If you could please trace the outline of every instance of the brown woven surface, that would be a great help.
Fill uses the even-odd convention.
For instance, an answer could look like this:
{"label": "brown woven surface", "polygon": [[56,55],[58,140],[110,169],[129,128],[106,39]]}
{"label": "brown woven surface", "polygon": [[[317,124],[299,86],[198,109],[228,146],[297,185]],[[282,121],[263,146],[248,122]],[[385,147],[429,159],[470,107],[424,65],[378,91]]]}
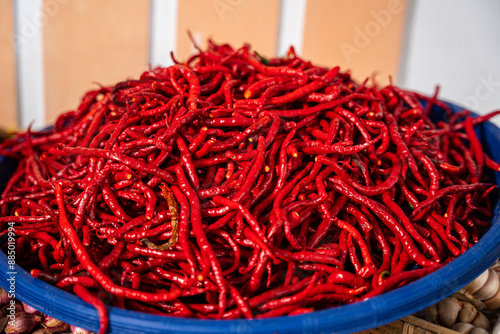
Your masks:
{"label": "brown woven surface", "polygon": [[367,330],[357,333],[358,334],[435,334],[460,334],[453,330],[434,324],[422,319],[418,318],[414,316],[408,316],[401,319],[393,322],[384,326],[378,327],[373,329]]}

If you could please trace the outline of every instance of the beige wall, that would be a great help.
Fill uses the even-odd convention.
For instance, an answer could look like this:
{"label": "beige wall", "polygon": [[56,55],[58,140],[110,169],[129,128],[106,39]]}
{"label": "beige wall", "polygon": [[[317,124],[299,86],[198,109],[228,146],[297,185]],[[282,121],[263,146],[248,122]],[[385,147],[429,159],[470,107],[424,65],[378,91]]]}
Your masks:
{"label": "beige wall", "polygon": [[230,1],[223,1],[190,0],[179,2],[178,30],[178,42],[177,53],[180,59],[185,59],[194,52],[186,31],[191,30],[194,37],[202,42],[201,46],[206,46],[206,40],[210,38],[219,43],[228,43],[237,48],[249,42],[254,49],[271,56],[276,54],[279,16],[279,0],[269,0],[237,1],[232,6]]}
{"label": "beige wall", "polygon": [[340,65],[342,70],[350,69],[355,78],[362,81],[367,77],[374,75],[377,82],[387,85],[389,76],[396,76],[397,72],[402,41],[403,27],[405,15],[406,0],[382,0],[360,1],[338,0],[309,0],[307,6],[303,50],[303,56],[323,65]]}
{"label": "beige wall", "polygon": [[[109,85],[124,80],[128,77],[138,77],[146,68],[148,63],[149,7],[149,1],[123,0],[70,0],[67,4],[61,5],[58,13],[48,20],[44,28],[44,34],[45,90],[47,123],[51,124],[59,113],[76,108],[83,93],[91,89],[97,88],[97,84]],[[52,2],[45,0],[44,6]]]}
{"label": "beige wall", "polygon": [[17,127],[17,115],[16,92],[15,63],[14,42],[12,7],[12,2],[9,0],[0,0],[0,127],[4,129],[13,129]]}
{"label": "beige wall", "polygon": [[[64,0],[56,10],[49,8],[55,1],[43,0],[44,10],[50,14],[43,27],[43,46],[46,123],[51,124],[61,112],[76,108],[83,93],[96,87],[97,83],[107,85],[132,77],[136,77],[149,66],[150,0]],[[302,55],[316,63],[329,66],[340,65],[343,70],[350,69],[358,80],[376,73],[377,82],[387,83],[389,75],[397,76],[406,0],[307,0]],[[187,34],[188,30],[205,45],[208,37],[220,43],[227,42],[238,48],[246,42],[266,56],[276,56],[279,35],[280,0],[179,0],[178,12],[176,57],[186,59],[193,51],[192,44]],[[17,117],[15,71],[12,41],[7,37],[12,35],[12,0],[0,0],[0,93],[1,109],[0,128],[15,128]]]}

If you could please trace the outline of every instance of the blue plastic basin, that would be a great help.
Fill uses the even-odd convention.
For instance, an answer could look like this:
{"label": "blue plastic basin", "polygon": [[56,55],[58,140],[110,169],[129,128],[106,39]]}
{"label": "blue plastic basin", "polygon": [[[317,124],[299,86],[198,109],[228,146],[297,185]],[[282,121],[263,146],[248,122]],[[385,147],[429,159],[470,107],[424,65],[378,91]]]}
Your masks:
{"label": "blue plastic basin", "polygon": [[[439,301],[464,286],[486,269],[500,256],[500,219],[499,214],[500,206],[497,202],[491,227],[478,243],[455,260],[442,268],[408,285],[362,302],[296,316],[289,316],[258,320],[204,320],[179,318],[153,315],[109,307],[110,333],[193,333],[197,334],[222,333],[351,333],[383,325],[413,313]],[[97,312],[94,308],[73,295],[34,278],[20,267],[16,267],[15,282],[16,297],[43,312],[66,322],[95,331],[99,328]],[[486,149],[496,161],[500,161],[500,129],[491,123],[487,123],[478,128],[478,132]],[[6,255],[0,252],[0,285],[8,290],[7,279],[10,277]],[[12,169],[11,162],[0,157],[0,173],[3,178]],[[436,107],[432,117],[439,119],[444,113]],[[496,184],[500,186],[500,174],[495,173]],[[449,104],[455,112],[463,108]]]}

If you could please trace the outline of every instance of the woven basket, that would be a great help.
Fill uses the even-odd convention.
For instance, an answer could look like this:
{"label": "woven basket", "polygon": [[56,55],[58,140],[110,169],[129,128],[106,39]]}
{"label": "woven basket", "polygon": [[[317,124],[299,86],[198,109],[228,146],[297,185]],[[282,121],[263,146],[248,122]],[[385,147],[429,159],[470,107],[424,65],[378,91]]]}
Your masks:
{"label": "woven basket", "polygon": [[408,316],[401,319],[388,324],[387,325],[368,330],[357,333],[358,334],[435,334],[458,334],[460,333],[455,331],[427,321],[423,319],[413,316]]}

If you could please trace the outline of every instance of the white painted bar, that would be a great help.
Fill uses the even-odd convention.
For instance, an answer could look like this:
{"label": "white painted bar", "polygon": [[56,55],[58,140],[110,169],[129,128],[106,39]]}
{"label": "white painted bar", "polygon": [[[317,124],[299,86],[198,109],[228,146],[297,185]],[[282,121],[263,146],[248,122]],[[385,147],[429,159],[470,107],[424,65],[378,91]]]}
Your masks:
{"label": "white painted bar", "polygon": [[294,47],[297,54],[301,54],[303,42],[303,38],[305,23],[306,10],[307,0],[281,0],[281,8],[279,28],[278,47],[278,56],[285,56],[290,46]]}
{"label": "white painted bar", "polygon": [[169,53],[176,51],[177,35],[178,0],[151,0],[151,12],[150,17],[151,21],[150,32],[150,62],[151,66],[169,66],[174,64]]}
{"label": "white painted bar", "polygon": [[16,60],[18,93],[19,119],[19,124],[20,128],[26,128],[33,122],[33,129],[39,129],[45,125],[45,106],[44,83],[43,58],[43,26],[48,18],[44,14],[42,10],[42,0],[24,0],[20,1],[14,1],[14,14],[15,36]]}

